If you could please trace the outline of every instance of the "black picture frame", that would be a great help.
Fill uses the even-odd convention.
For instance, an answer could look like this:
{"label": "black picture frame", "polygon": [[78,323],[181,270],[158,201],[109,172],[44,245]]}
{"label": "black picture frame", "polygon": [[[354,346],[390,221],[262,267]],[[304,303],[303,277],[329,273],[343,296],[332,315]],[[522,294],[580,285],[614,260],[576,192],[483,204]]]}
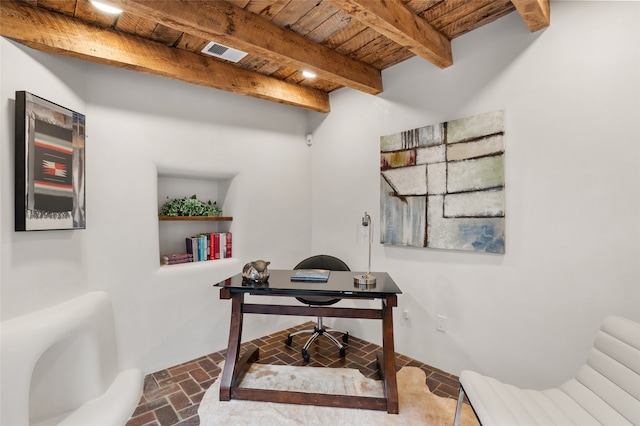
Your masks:
{"label": "black picture frame", "polygon": [[15,231],[63,230],[86,229],[85,177],[85,116],[81,114],[25,91],[16,91],[15,114]]}

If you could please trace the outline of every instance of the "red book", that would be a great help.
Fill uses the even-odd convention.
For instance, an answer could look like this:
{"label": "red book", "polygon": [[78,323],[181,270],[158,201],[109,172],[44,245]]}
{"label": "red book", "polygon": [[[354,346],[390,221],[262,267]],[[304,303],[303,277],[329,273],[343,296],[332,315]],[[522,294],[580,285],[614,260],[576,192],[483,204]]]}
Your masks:
{"label": "red book", "polygon": [[227,258],[231,258],[232,256],[232,234],[229,232],[227,232],[226,235],[226,256]]}
{"label": "red book", "polygon": [[219,233],[215,233],[214,236],[214,259],[220,259],[220,235]]}

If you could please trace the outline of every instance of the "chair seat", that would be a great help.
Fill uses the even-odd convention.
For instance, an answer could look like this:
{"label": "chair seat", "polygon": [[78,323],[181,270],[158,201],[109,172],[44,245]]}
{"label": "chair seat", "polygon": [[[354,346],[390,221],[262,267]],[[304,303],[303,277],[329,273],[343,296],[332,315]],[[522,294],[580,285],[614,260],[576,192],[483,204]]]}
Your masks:
{"label": "chair seat", "polygon": [[302,303],[309,305],[325,306],[332,305],[340,301],[341,299],[332,298],[317,296],[309,296],[307,297],[296,297],[296,299]]}

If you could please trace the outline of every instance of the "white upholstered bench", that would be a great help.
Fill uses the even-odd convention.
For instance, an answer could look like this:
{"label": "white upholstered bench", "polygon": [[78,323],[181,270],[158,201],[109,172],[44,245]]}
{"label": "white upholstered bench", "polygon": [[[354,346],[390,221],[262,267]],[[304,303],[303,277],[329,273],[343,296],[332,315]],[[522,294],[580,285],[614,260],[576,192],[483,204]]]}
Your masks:
{"label": "white upholstered bench", "polygon": [[585,365],[581,367],[575,376],[557,388],[538,391],[521,389],[466,369],[460,376],[460,392],[454,425],[459,425],[462,404],[465,393],[482,426],[499,425],[509,425],[640,425],[640,324],[621,317],[611,316],[605,319],[598,333]]}

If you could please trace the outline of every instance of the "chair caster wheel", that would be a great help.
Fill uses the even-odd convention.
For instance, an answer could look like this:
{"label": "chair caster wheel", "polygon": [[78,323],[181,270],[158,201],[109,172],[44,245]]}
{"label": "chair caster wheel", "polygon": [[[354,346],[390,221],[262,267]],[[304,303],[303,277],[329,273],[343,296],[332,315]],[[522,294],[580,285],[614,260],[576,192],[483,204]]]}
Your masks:
{"label": "chair caster wheel", "polygon": [[340,358],[344,358],[346,356],[346,352],[344,347],[342,348],[340,348]]}
{"label": "chair caster wheel", "polygon": [[305,362],[309,362],[310,358],[310,356],[307,350],[305,349],[302,350],[302,355],[303,359]]}
{"label": "chair caster wheel", "polygon": [[292,342],[292,337],[290,334],[285,341],[285,343],[287,346],[291,346]]}
{"label": "chair caster wheel", "polygon": [[348,332],[342,335],[342,339],[343,343],[348,343],[348,339],[349,335]]}

